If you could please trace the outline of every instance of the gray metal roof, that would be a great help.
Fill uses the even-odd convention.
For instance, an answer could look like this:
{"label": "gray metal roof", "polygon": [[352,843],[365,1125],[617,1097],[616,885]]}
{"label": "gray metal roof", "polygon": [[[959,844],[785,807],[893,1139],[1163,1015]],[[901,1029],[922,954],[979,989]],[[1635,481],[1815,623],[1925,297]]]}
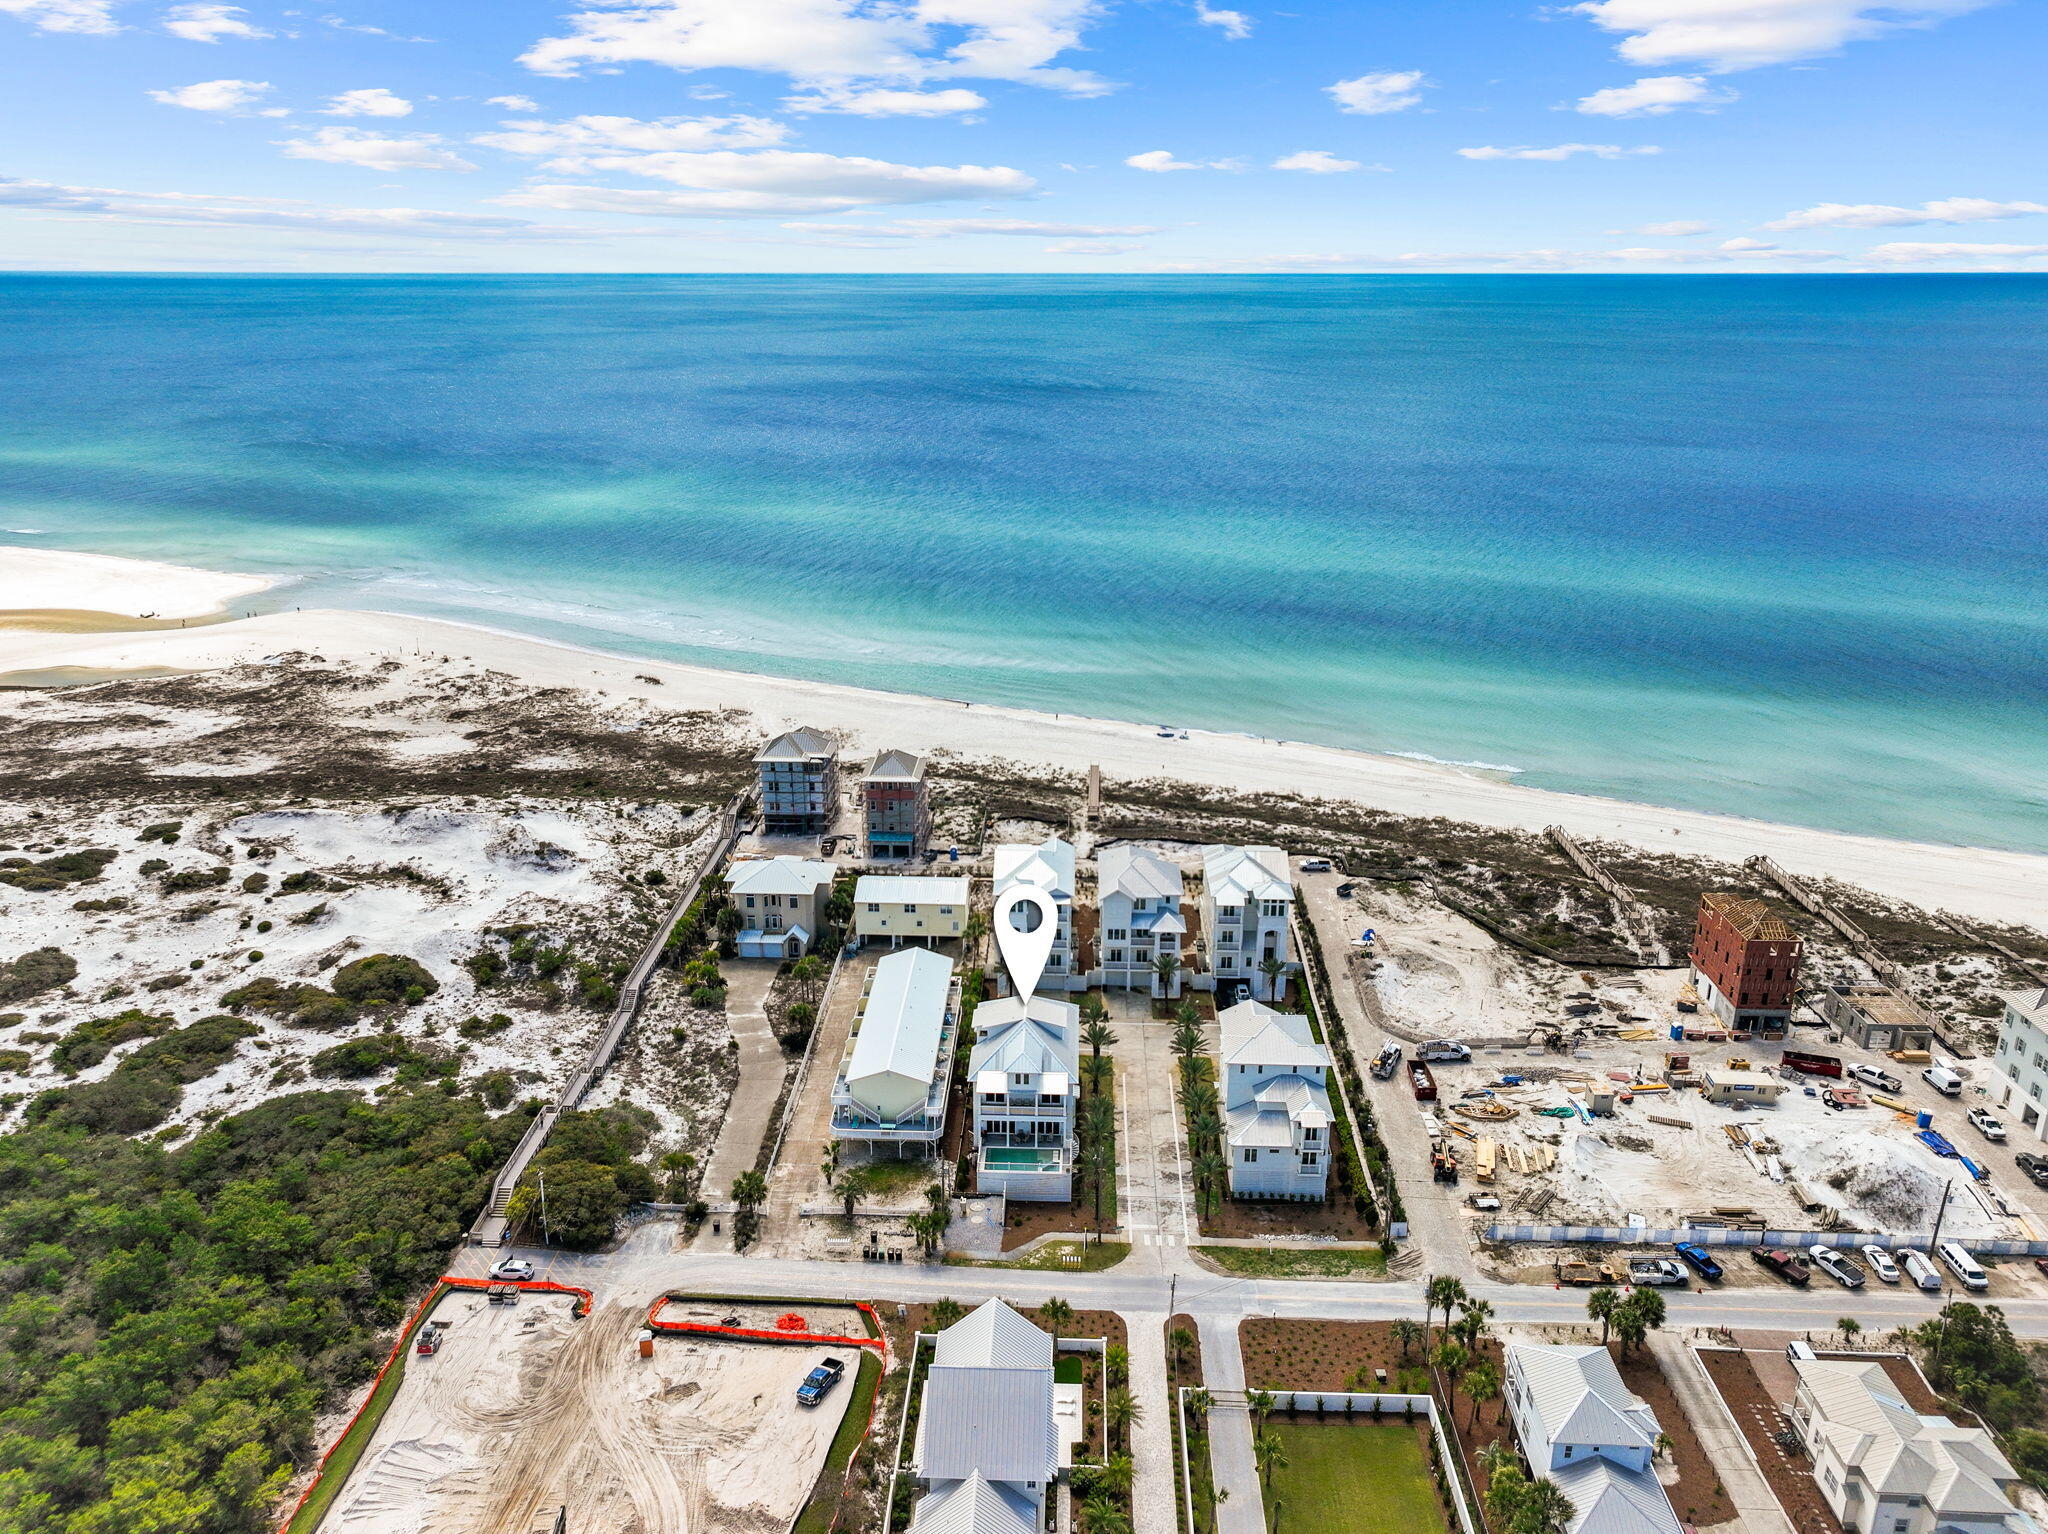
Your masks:
{"label": "gray metal roof", "polygon": [[1053,1368],[1054,1346],[1053,1337],[998,1298],[987,1301],[951,1327],[938,1334],[933,1351],[933,1367]]}
{"label": "gray metal roof", "polygon": [[1057,1426],[1053,1412],[1053,1374],[1049,1361],[1042,1367],[933,1366],[928,1373],[919,1421],[918,1471],[928,1480],[959,1480],[978,1472],[991,1481],[1048,1483],[1058,1476]]}
{"label": "gray metal roof", "polygon": [[1030,1500],[1007,1486],[994,1485],[977,1472],[964,1480],[938,1484],[914,1505],[911,1526],[913,1534],[1039,1534],[1036,1508]]}

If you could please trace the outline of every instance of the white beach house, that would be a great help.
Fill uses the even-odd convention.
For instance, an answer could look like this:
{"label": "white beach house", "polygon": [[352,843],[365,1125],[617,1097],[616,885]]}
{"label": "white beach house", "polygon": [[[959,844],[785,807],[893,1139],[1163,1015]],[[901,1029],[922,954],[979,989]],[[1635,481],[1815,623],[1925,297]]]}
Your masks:
{"label": "white beach house", "polygon": [[1179,868],[1151,851],[1121,843],[1103,851],[1097,856],[1099,926],[1097,974],[1102,985],[1146,989],[1155,996],[1180,996],[1182,979],[1177,969],[1170,986],[1161,984],[1155,965],[1162,956],[1180,960],[1187,927],[1181,912],[1183,877]]}
{"label": "white beach house", "polygon": [[1071,1463],[1071,1445],[1059,1424],[1053,1338],[998,1299],[991,1299],[935,1337],[909,1469],[925,1490],[912,1509],[912,1534],[1043,1534],[1050,1490]]}
{"label": "white beach house", "polygon": [[763,830],[769,834],[818,834],[829,830],[838,812],[838,738],[830,732],[802,725],[771,739],[754,757],[757,769]]}
{"label": "white beach house", "polygon": [[730,896],[743,915],[743,925],[735,940],[741,958],[796,958],[807,952],[819,931],[837,868],[830,862],[791,855],[737,860],[729,866],[726,877]]}
{"label": "white beach house", "polygon": [[[1220,998],[1234,992],[1268,1000],[1284,1000],[1288,975],[1299,971],[1292,952],[1290,921],[1294,896],[1286,854],[1277,847],[1212,845],[1204,848],[1201,910],[1214,986]],[[1269,962],[1282,967],[1275,978],[1266,973]]]}
{"label": "white beach house", "polygon": [[961,991],[948,961],[930,950],[912,947],[883,957],[872,968],[832,1090],[831,1135],[840,1140],[929,1155],[944,1133]]}
{"label": "white beach house", "polygon": [[2048,988],[1997,993],[2003,1009],[1996,1056],[1992,1060],[1994,1075],[1989,1084],[1999,1107],[2018,1120],[2019,1128],[2029,1132],[2036,1141],[2048,1140],[2048,1051]]}
{"label": "white beach house", "polygon": [[1511,1344],[1507,1349],[1506,1402],[1531,1476],[1549,1479],[1562,1490],[1574,1508],[1564,1534],[1684,1534],[1653,1465],[1660,1426],[1649,1406],[1627,1389],[1607,1348],[1590,1345]]}
{"label": "white beach house", "polygon": [[861,942],[886,938],[894,948],[906,941],[923,942],[960,937],[970,912],[970,879],[964,878],[904,875],[864,875],[856,881],[854,896],[854,933]]}
{"label": "white beach house", "polygon": [[998,843],[993,852],[993,895],[998,907],[1004,894],[1015,884],[1029,884],[1041,890],[1053,901],[1057,916],[1056,931],[1040,985],[1046,989],[1064,991],[1085,987],[1085,976],[1074,973],[1073,908],[1075,889],[1075,852],[1072,845],[1053,835],[1040,844]]}
{"label": "white beach house", "polygon": [[970,1059],[977,1191],[1027,1201],[1066,1202],[1071,1196],[1078,1092],[1079,1012],[1075,1005],[1040,995],[999,998],[979,1003],[973,1016],[977,1038]]}
{"label": "white beach house", "polygon": [[1315,1041],[1306,1016],[1282,1013],[1260,1002],[1246,1000],[1219,1013],[1225,1133],[1229,1154],[1229,1186],[1232,1197],[1323,1199],[1333,1148],[1333,1121],[1326,1083],[1332,1060],[1327,1049]]}

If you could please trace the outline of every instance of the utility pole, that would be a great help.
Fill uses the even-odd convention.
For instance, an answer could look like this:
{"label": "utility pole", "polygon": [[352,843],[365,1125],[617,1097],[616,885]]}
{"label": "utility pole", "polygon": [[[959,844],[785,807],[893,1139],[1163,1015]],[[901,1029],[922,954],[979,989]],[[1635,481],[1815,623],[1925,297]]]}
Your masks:
{"label": "utility pole", "polygon": [[543,1227],[544,1245],[551,1245],[551,1237],[549,1229],[545,1189],[545,1173],[543,1168],[536,1171],[539,1189]]}
{"label": "utility pole", "polygon": [[1952,1177],[1944,1186],[1943,1196],[1937,1214],[1930,1243],[1930,1257],[1935,1256],[1935,1250],[1939,1245],[1939,1236],[1949,1198],[1952,1194],[1954,1183]]}

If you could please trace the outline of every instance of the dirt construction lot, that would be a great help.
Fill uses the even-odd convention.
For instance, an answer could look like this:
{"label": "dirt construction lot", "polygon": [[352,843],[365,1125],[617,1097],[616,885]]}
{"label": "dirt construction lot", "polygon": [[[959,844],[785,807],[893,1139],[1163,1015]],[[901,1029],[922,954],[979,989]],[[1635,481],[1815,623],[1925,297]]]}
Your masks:
{"label": "dirt construction lot", "polygon": [[[614,1304],[576,1322],[567,1299],[529,1295],[516,1307],[492,1307],[478,1294],[457,1292],[443,1299],[432,1317],[449,1325],[439,1354],[409,1357],[406,1376],[367,1453],[322,1527],[345,1534],[528,1534],[566,1504],[569,1527],[595,1534],[783,1534],[814,1483],[851,1394],[852,1350],[841,1349],[849,1378],[818,1407],[806,1411],[793,1400],[797,1384],[829,1348],[657,1337],[651,1359],[637,1356],[644,1306]],[[859,1316],[849,1308],[832,1318],[858,1330]]]}

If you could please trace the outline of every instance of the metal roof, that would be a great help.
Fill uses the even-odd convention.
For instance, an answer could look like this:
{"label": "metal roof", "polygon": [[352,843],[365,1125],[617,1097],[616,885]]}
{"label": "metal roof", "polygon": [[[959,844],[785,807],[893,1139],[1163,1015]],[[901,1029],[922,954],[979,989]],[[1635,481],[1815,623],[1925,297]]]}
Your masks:
{"label": "metal roof", "polygon": [[833,863],[786,854],[770,858],[743,859],[730,864],[726,875],[729,888],[735,894],[809,895],[820,886],[831,882],[839,870]]}
{"label": "metal roof", "polygon": [[764,745],[754,758],[755,762],[782,761],[800,761],[836,755],[840,743],[833,733],[810,727],[800,726],[774,737]]}
{"label": "metal roof", "polygon": [[967,878],[911,875],[863,875],[855,882],[855,903],[952,904],[964,907],[968,904],[971,881]]}
{"label": "metal roof", "polygon": [[1566,1534],[1682,1534],[1684,1527],[1672,1508],[1667,1493],[1653,1472],[1630,1470],[1598,1456],[1590,1457],[1550,1469],[1546,1474],[1570,1500],[1574,1512],[1566,1527]]}
{"label": "metal roof", "polygon": [[877,754],[864,776],[866,782],[913,782],[922,779],[925,770],[923,758],[913,752],[897,749],[885,749]]}
{"label": "metal roof", "polygon": [[1328,1049],[1316,1042],[1306,1015],[1281,1012],[1265,1004],[1250,999],[1219,1012],[1221,1062],[1226,1066],[1240,1064],[1257,1066],[1328,1069],[1332,1062]]}
{"label": "metal roof", "polygon": [[1097,857],[1099,894],[1119,893],[1136,898],[1178,898],[1183,891],[1183,878],[1179,868],[1148,849],[1120,843],[1103,851]]}
{"label": "metal roof", "polygon": [[1292,895],[1286,853],[1277,847],[1212,845],[1203,847],[1204,890],[1214,903],[1237,906],[1249,900],[1290,899]]}
{"label": "metal roof", "polygon": [[936,1337],[933,1354],[933,1367],[975,1366],[1052,1368],[1054,1344],[1050,1335],[998,1298],[987,1301]]}
{"label": "metal roof", "polygon": [[944,1028],[952,971],[949,960],[922,948],[905,948],[876,962],[862,1017],[845,1073],[848,1086],[881,1074],[893,1074],[929,1085],[937,1073],[937,1055]]}
{"label": "metal roof", "polygon": [[1547,1460],[1549,1447],[1561,1444],[1595,1448],[1653,1449],[1659,1427],[1649,1407],[1627,1389],[1608,1350],[1599,1346],[1515,1344],[1507,1349],[1510,1376],[1521,1376],[1547,1443],[1532,1452],[1532,1459]]}
{"label": "metal roof", "polygon": [[964,1480],[939,1483],[915,1504],[910,1527],[914,1534],[1039,1534],[1037,1509],[1031,1500],[1007,1486],[993,1484],[977,1471]]}
{"label": "metal roof", "polygon": [[918,1472],[928,1480],[960,1480],[977,1472],[994,1482],[1051,1482],[1058,1474],[1057,1430],[1053,1410],[1053,1371],[1049,1360],[1041,1367],[1015,1368],[935,1365],[928,1371],[919,1423]]}
{"label": "metal roof", "polygon": [[1036,885],[1058,898],[1071,900],[1075,886],[1075,851],[1072,845],[1054,835],[1039,844],[998,843],[993,852],[994,891],[999,896],[1011,883],[1022,882]]}

